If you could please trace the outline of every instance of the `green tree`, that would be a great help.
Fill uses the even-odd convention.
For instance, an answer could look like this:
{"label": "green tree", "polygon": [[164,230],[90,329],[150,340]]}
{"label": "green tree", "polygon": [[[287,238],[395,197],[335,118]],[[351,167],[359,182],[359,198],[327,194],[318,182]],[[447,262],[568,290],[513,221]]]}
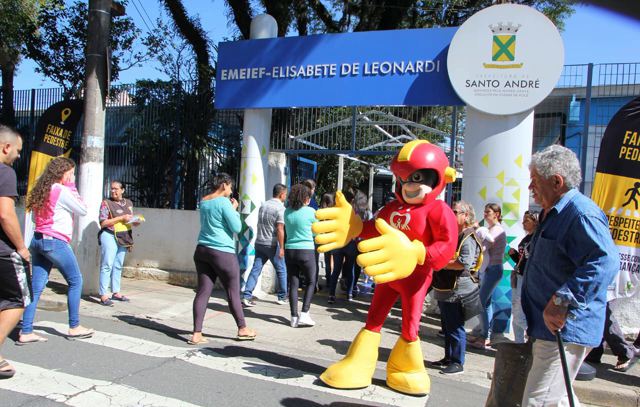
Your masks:
{"label": "green tree", "polygon": [[185,142],[182,152],[184,159],[184,176],[185,190],[184,201],[185,209],[195,209],[197,205],[200,169],[199,161],[209,140],[209,131],[213,117],[213,80],[215,73],[212,63],[210,42],[198,19],[189,16],[181,0],[163,0],[164,7],[171,17],[176,30],[190,47],[196,60],[196,68],[197,74],[195,98],[194,103],[190,104],[190,111],[191,119],[183,123],[183,134]]}
{"label": "green tree", "polygon": [[[46,5],[40,8],[36,22],[38,29],[26,40],[26,56],[34,60],[37,66],[35,71],[45,75],[64,89],[65,96],[78,95],[83,85],[85,74],[85,54],[87,37],[88,11],[87,1],[76,0],[68,6],[64,0],[49,0]],[[110,47],[111,57],[110,64],[111,80],[116,82],[121,71],[140,65],[158,52],[159,42],[155,32],[143,37],[131,18],[126,16],[112,18],[110,37]],[[126,6],[126,1],[121,2]]]}
{"label": "green tree", "polygon": [[13,105],[13,82],[16,69],[22,59],[22,48],[26,40],[36,29],[36,18],[39,7],[45,3],[41,0],[1,0],[0,5],[0,25],[2,32],[0,36],[0,68],[2,76],[2,85],[0,117],[0,122],[11,125],[15,125],[15,113]]}
{"label": "green tree", "polygon": [[[451,27],[459,26],[473,14],[494,4],[495,0],[323,0],[277,0],[254,2],[247,0],[225,0],[228,6],[230,23],[235,24],[242,38],[249,39],[249,29],[252,16],[265,12],[273,15],[278,24],[278,35],[283,36],[296,28],[299,36],[314,33],[331,33],[412,28]],[[335,108],[329,113],[319,109],[278,109],[274,110],[273,134],[278,138],[288,137],[291,129],[304,129],[304,123],[314,123],[317,129],[327,124],[327,117],[334,122],[350,115],[344,108]],[[451,132],[452,107],[433,107],[428,109],[420,108],[405,108],[402,114],[404,119],[439,130],[447,134]],[[573,13],[572,0],[516,0],[511,3],[531,6],[549,17],[559,28],[563,27],[564,20]],[[315,154],[310,153],[307,157],[318,162],[318,192],[332,191],[335,187],[338,161],[336,155]],[[360,186],[368,179],[368,168],[363,164],[347,160],[344,168],[345,180]],[[331,137],[331,144],[322,146],[331,149],[349,149],[350,132],[344,130],[342,135]],[[385,165],[389,162],[389,156],[359,156],[366,162]],[[442,136],[436,136],[432,133],[418,131],[415,136],[434,142],[442,142]],[[358,139],[368,137],[365,130],[357,130]],[[457,118],[459,128],[464,123]],[[288,145],[280,139],[279,144],[283,146]],[[300,130],[301,134],[314,128]],[[300,145],[290,146],[297,149]]]}

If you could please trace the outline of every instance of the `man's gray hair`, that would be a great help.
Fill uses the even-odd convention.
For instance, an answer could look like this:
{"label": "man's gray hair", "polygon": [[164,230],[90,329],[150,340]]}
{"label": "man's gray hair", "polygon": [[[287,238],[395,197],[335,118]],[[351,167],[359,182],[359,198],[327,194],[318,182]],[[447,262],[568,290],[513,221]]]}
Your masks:
{"label": "man's gray hair", "polygon": [[565,184],[570,189],[579,187],[581,180],[581,173],[580,164],[577,157],[574,152],[567,148],[559,145],[551,145],[533,155],[529,167],[530,170],[535,169],[538,174],[547,179],[555,175],[562,177]]}
{"label": "man's gray hair", "polygon": [[11,143],[15,142],[15,141],[20,135],[17,131],[8,126],[7,126],[0,124],[0,144]]}
{"label": "man's gray hair", "polygon": [[472,205],[469,203],[463,200],[459,200],[459,201],[454,202],[453,207],[458,206],[461,211],[467,214],[467,218],[465,222],[466,227],[473,225],[476,221],[475,216],[475,211]]}

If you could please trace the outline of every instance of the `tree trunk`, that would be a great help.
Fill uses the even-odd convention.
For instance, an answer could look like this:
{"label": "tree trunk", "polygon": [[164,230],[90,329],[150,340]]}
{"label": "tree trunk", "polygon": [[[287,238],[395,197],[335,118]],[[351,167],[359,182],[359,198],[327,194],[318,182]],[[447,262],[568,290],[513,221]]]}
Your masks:
{"label": "tree trunk", "polygon": [[2,105],[0,111],[0,122],[6,125],[12,126],[16,125],[13,94],[14,88],[14,84],[15,64],[8,64],[2,66],[1,70],[2,74]]}
{"label": "tree trunk", "polygon": [[183,156],[184,182],[184,209],[196,209],[198,198],[200,171],[198,163],[200,155],[208,143],[208,133],[212,117],[213,107],[213,94],[212,90],[214,74],[209,49],[209,43],[205,33],[198,21],[193,19],[188,16],[181,0],[164,0],[165,7],[170,14],[179,32],[192,48],[197,60],[197,70],[198,80],[195,99],[187,98],[184,102],[197,102],[190,106],[189,114],[195,121],[182,123],[181,128],[189,127],[189,131],[183,131],[182,136],[186,144]]}

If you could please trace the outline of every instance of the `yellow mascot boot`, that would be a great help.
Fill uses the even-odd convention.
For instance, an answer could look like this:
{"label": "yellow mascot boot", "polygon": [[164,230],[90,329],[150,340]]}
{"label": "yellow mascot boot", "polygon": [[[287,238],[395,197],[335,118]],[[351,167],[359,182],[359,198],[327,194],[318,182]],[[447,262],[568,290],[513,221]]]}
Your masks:
{"label": "yellow mascot boot", "polygon": [[320,378],[324,383],[333,388],[346,389],[364,388],[370,385],[374,374],[378,355],[378,349],[382,334],[362,329],[355,338],[350,347],[345,357],[340,361],[333,364],[322,373]]}
{"label": "yellow mascot boot", "polygon": [[393,389],[406,394],[421,396],[429,394],[430,390],[430,379],[425,369],[421,347],[420,340],[409,342],[400,336],[389,357],[387,365],[387,377],[386,381],[387,385]]}

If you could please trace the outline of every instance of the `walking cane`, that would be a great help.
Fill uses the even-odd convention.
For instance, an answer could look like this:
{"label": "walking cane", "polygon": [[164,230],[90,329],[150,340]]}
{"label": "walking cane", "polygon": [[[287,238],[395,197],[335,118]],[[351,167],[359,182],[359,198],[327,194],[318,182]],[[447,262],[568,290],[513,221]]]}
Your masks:
{"label": "walking cane", "polygon": [[562,341],[560,330],[556,331],[556,335],[560,356],[565,384],[570,407],[575,407],[572,387],[565,353],[563,339]]}

